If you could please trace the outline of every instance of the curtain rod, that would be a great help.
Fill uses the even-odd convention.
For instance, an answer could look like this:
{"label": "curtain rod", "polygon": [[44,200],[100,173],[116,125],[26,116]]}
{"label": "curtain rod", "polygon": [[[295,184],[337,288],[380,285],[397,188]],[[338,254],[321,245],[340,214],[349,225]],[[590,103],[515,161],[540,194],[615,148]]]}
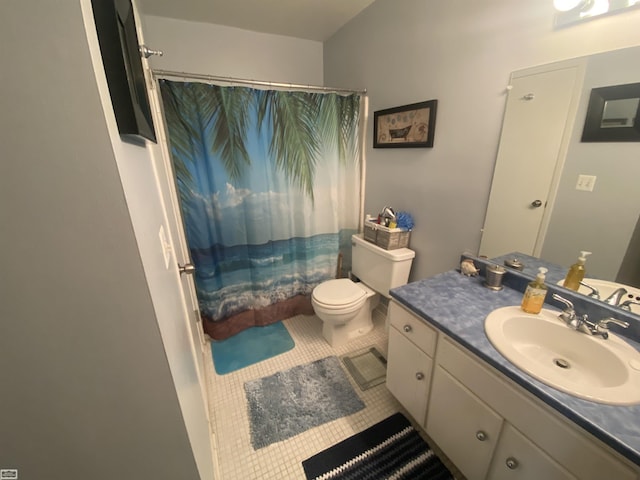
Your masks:
{"label": "curtain rod", "polygon": [[357,94],[366,95],[367,89],[359,90],[308,85],[262,81],[210,75],[155,69],[151,69],[155,77],[161,76],[176,77],[186,79],[203,80],[232,83],[250,85],[256,85],[281,88],[322,91],[336,93]]}

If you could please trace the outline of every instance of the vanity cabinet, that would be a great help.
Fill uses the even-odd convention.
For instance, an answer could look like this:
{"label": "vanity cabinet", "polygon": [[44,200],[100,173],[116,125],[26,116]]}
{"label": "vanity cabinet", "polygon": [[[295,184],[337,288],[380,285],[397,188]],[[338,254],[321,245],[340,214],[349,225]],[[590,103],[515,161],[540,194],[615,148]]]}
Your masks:
{"label": "vanity cabinet", "polygon": [[424,425],[432,373],[433,361],[437,336],[436,330],[426,324],[422,320],[392,301],[389,306],[389,317],[390,321],[386,386],[407,410],[410,415],[422,426]]}
{"label": "vanity cabinet", "polygon": [[[435,370],[426,425],[426,432],[469,480],[480,479],[535,479],[562,480],[569,479],[592,480],[612,479],[621,480],[636,480],[638,470],[627,465],[603,444],[571,424],[567,420],[532,397],[516,385],[444,335],[440,335],[435,360]],[[445,427],[452,428],[456,423],[465,424],[455,427],[459,435],[450,439],[442,431]],[[483,441],[473,443],[473,436],[483,431]]]}
{"label": "vanity cabinet", "polygon": [[429,435],[448,456],[451,461],[470,479],[513,480],[537,480],[541,479],[566,480],[576,480],[573,476],[518,431],[440,366],[435,367],[427,424]]}
{"label": "vanity cabinet", "polygon": [[[489,479],[601,480],[605,479],[628,480],[640,480],[640,467],[631,463],[575,424],[440,331],[392,301],[389,312],[390,323],[387,380],[387,386],[430,437],[468,480]],[[425,377],[417,382],[416,373],[423,373]]]}

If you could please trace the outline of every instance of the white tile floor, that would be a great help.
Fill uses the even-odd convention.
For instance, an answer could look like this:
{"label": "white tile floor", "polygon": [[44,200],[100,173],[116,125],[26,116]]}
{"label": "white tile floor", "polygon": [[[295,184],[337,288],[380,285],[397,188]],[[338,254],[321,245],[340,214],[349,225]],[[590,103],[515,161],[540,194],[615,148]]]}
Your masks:
{"label": "white tile floor", "polygon": [[321,335],[322,321],[315,316],[296,316],[284,322],[295,342],[295,347],[286,353],[226,375],[216,375],[210,356],[207,360],[210,398],[210,409],[216,437],[218,464],[222,480],[281,480],[305,478],[301,462],[328,447],[357,433],[403,409],[389,392],[384,383],[363,392],[348,374],[355,390],[367,407],[350,416],[339,419],[309,430],[289,439],[255,451],[251,445],[246,402],[243,386],[245,381],[256,379],[328,356],[338,356],[374,345],[386,358],[387,350],[387,335],[383,319],[379,317],[374,321],[375,327],[371,333],[352,342],[343,348],[333,349]]}

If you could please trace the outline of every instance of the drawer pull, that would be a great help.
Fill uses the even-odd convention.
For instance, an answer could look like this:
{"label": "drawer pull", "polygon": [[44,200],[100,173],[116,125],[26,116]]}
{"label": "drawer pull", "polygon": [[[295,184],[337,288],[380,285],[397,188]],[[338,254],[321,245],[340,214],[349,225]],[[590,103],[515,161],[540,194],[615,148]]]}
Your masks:
{"label": "drawer pull", "polygon": [[487,439],[487,435],[483,430],[482,432],[481,430],[476,433],[476,438],[480,441],[484,441]]}
{"label": "drawer pull", "polygon": [[415,375],[416,379],[419,380],[423,380],[425,378],[424,373],[420,372],[417,372]]}
{"label": "drawer pull", "polygon": [[505,462],[507,467],[512,470],[518,469],[519,463],[516,459],[512,457],[508,457]]}
{"label": "drawer pull", "polygon": [[403,328],[404,332],[407,333],[411,332],[412,331],[412,327],[409,325],[405,325]]}

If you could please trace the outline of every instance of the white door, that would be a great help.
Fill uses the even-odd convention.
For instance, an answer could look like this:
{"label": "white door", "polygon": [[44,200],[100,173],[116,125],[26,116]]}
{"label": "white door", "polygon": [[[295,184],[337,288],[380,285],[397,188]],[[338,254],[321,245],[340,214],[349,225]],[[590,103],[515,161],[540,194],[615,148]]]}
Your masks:
{"label": "white door", "polygon": [[[185,411],[185,421],[191,429],[196,440],[192,445],[198,467],[204,478],[219,478],[216,461],[216,438],[209,407],[209,396],[205,365],[207,358],[212,361],[205,350],[210,347],[204,336],[201,324],[193,277],[191,274],[181,274],[178,267],[190,264],[190,259],[178,202],[178,197],[167,145],[166,134],[163,123],[157,85],[153,84],[150,93],[150,100],[153,109],[158,142],[153,151],[157,183],[166,216],[165,220],[167,228],[161,241],[165,246],[165,256],[179,283],[183,310],[182,320],[186,322],[189,333],[192,355],[199,385],[198,392],[191,392],[200,397],[202,409],[197,412]],[[202,425],[200,421],[202,411],[204,412],[206,425]]]}
{"label": "white door", "polygon": [[554,180],[561,167],[561,146],[566,132],[570,132],[569,112],[574,108],[574,93],[579,70],[576,65],[512,78],[491,190],[479,253],[490,258],[517,251],[530,255],[538,255],[545,231],[543,222],[547,222],[552,200]]}
{"label": "white door", "polygon": [[156,110],[156,128],[158,139],[158,147],[156,151],[161,158],[156,161],[159,188],[163,199],[168,225],[167,239],[170,243],[172,252],[172,261],[176,263],[177,272],[180,277],[183,297],[193,345],[194,357],[197,368],[204,401],[208,406],[208,396],[204,362],[207,357],[205,349],[209,347],[202,328],[193,274],[187,267],[184,272],[180,273],[180,269],[191,265],[191,261],[184,230],[173,168],[171,164],[166,135],[159,103],[159,94],[156,83],[154,85],[151,102]]}

